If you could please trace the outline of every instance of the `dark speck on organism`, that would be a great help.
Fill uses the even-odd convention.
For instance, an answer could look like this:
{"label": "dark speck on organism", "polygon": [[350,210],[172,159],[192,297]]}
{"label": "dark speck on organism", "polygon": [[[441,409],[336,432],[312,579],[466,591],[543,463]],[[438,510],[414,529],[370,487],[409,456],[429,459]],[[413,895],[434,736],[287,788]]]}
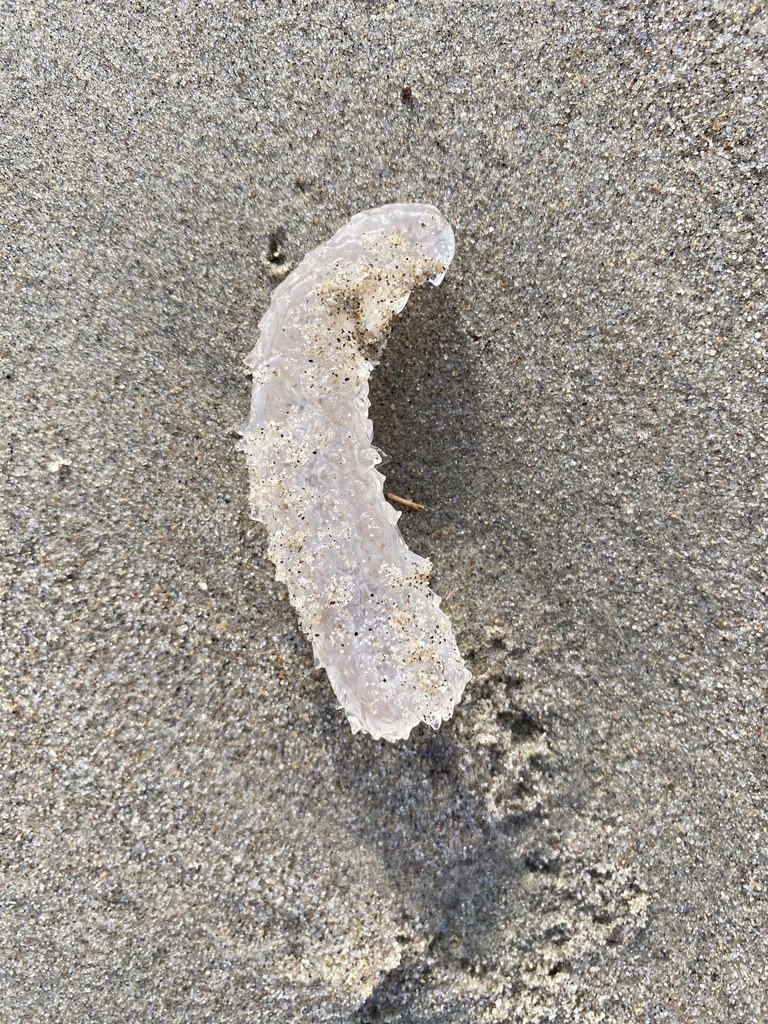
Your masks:
{"label": "dark speck on organism", "polygon": [[412,89],[410,85],[404,85],[401,90],[400,97],[402,102],[409,104],[413,102],[413,94]]}

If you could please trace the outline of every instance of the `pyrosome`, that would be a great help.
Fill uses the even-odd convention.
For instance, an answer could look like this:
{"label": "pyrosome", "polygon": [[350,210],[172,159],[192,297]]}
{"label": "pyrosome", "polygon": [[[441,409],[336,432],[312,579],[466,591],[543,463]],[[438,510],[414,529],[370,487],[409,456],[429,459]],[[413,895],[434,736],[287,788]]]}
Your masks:
{"label": "pyrosome", "polygon": [[422,721],[435,728],[451,715],[470,677],[459,652],[451,624],[427,582],[432,564],[408,549],[396,524],[401,515],[385,499],[369,410],[368,380],[383,350],[391,317],[403,309],[413,288],[426,282],[439,285],[454,254],[454,232],[439,211],[430,205],[392,204],[357,214],[328,241],[310,253],[273,293],[271,305],[259,324],[260,338],[246,362],[254,374],[251,413],[241,444],[248,460],[251,512],[267,528],[269,555],[275,564],[277,579],[286,584],[302,628],[312,642],[317,665],[323,666],[353,729],[392,741],[403,739]]}

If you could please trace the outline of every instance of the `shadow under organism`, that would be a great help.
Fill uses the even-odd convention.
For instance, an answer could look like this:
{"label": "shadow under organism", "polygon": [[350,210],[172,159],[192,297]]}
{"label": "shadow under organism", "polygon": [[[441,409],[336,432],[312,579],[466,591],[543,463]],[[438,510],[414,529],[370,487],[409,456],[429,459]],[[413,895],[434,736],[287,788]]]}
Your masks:
{"label": "shadow under organism", "polygon": [[390,1019],[407,1022],[410,1004],[430,988],[433,969],[478,975],[496,966],[499,935],[510,929],[515,933],[525,929],[526,903],[515,899],[525,876],[538,868],[524,848],[542,813],[541,809],[514,816],[512,823],[495,821],[486,808],[482,781],[476,773],[465,774],[471,746],[460,721],[445,723],[437,733],[417,732],[406,744],[366,746],[360,750],[357,777],[360,842],[375,845],[386,870],[386,884],[397,891],[403,915],[404,950],[400,963],[385,975],[353,1019],[358,1024],[373,1020]]}
{"label": "shadow under organism", "polygon": [[[498,934],[517,916],[524,927],[525,909],[514,900],[521,878],[535,869],[525,840],[543,814],[541,806],[499,817],[488,811],[488,785],[496,770],[492,747],[475,749],[475,697],[491,676],[494,686],[503,687],[501,666],[490,667],[498,653],[487,651],[470,665],[476,676],[452,719],[434,733],[419,728],[406,743],[392,745],[358,736],[351,740],[342,762],[354,772],[359,843],[375,847],[387,873],[383,883],[397,891],[402,909],[404,953],[399,965],[387,974],[352,1020],[358,1023],[392,1018],[404,1023],[411,1019],[409,1005],[414,992],[429,988],[431,965],[438,963],[478,974],[486,968]],[[371,413],[377,445],[391,456],[385,489],[428,505],[428,512],[415,514],[401,523],[407,540],[416,549],[439,560],[441,544],[466,527],[473,466],[473,437],[479,427],[473,350],[442,290],[426,289],[416,294],[393,327],[388,346],[371,382]],[[510,695],[491,716],[491,727],[520,744],[530,741],[538,727]]]}
{"label": "shadow under organism", "polygon": [[370,379],[371,417],[374,427],[374,442],[388,457],[383,469],[387,482],[384,489],[427,506],[426,512],[401,521],[405,534],[428,542],[448,526],[459,524],[471,479],[472,438],[476,417],[476,384],[471,347],[456,325],[449,294],[443,287],[418,289],[395,322],[380,363]]}

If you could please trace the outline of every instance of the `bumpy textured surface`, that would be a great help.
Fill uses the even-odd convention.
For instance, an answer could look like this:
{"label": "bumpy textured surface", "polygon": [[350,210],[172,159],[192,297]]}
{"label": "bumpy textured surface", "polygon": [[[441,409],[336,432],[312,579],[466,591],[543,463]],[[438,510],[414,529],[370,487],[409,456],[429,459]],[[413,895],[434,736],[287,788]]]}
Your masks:
{"label": "bumpy textured surface", "polygon": [[383,476],[374,468],[382,459],[372,444],[373,426],[368,416],[368,380],[383,347],[390,319],[404,307],[412,288],[427,281],[439,284],[454,254],[452,227],[433,206],[394,204],[358,214],[328,242],[311,252],[274,293],[270,308],[260,323],[260,340],[247,361],[254,374],[252,406],[243,446],[249,461],[252,512],[269,530],[269,555],[275,563],[277,578],[286,583],[302,627],[312,641],[317,663],[324,667],[354,730],[392,741],[405,738],[421,720],[436,728],[451,715],[470,677],[459,653],[450,622],[427,583],[431,563],[409,551],[396,525],[400,515],[383,497]]}

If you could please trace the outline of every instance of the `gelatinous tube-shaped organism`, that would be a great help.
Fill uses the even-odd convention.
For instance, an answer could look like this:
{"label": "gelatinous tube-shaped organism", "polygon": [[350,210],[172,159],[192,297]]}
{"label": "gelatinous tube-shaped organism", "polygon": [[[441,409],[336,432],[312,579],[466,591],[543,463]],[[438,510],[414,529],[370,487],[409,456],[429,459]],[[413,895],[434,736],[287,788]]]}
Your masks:
{"label": "gelatinous tube-shaped organism", "polygon": [[259,324],[260,337],[247,362],[253,373],[252,406],[242,445],[249,465],[251,513],[267,528],[277,578],[286,583],[302,628],[312,641],[317,664],[324,667],[354,732],[365,730],[375,738],[402,739],[422,720],[435,728],[452,713],[470,677],[458,650],[451,624],[428,585],[430,562],[409,551],[396,525],[400,515],[384,498],[379,452],[372,446],[373,428],[369,418],[368,380],[385,344],[389,321],[404,307],[412,288],[425,282],[440,283],[455,251],[452,228],[434,206],[394,204],[357,214],[327,242],[309,254],[274,292],[271,305]]}

